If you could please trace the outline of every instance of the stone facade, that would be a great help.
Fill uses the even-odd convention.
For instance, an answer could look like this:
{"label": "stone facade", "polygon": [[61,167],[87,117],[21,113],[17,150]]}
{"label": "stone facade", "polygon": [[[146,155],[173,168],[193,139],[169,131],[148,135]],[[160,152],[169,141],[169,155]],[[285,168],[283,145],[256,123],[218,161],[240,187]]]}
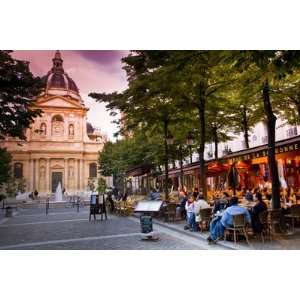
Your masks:
{"label": "stone facade", "polygon": [[[16,178],[24,178],[27,192],[36,190],[41,194],[48,194],[55,191],[59,181],[68,193],[78,193],[76,192],[87,190],[89,182],[96,181],[98,175],[97,166],[98,154],[101,150],[105,141],[104,137],[96,130],[89,125],[89,129],[87,129],[87,110],[75,84],[64,72],[62,67],[62,60],[59,52],[56,52],[53,62],[53,68],[45,77],[45,89],[41,95],[34,101],[36,107],[42,109],[43,112],[26,132],[27,141],[17,141],[16,139],[8,138],[0,142],[0,147],[5,147],[12,154],[13,162],[13,171]],[[66,84],[58,81],[66,79]],[[56,75],[56,80],[50,80]],[[57,65],[57,61],[61,63]],[[72,85],[68,85],[71,81]]]}

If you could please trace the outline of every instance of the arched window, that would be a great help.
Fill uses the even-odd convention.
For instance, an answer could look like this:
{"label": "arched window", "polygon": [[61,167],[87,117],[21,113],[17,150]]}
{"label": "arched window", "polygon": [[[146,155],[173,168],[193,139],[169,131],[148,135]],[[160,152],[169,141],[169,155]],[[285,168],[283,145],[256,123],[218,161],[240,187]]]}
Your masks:
{"label": "arched window", "polygon": [[91,163],[89,166],[89,178],[96,178],[97,176],[97,164],[95,163]]}
{"label": "arched window", "polygon": [[55,115],[54,117],[53,115],[52,122],[63,122],[64,121],[62,116],[60,115]]}
{"label": "arched window", "polygon": [[60,115],[54,115],[52,119],[52,135],[61,136],[63,136],[64,132],[64,121],[62,116]]}
{"label": "arched window", "polygon": [[15,163],[14,166],[14,177],[18,179],[23,178],[23,164],[21,163]]}
{"label": "arched window", "polygon": [[42,135],[44,135],[44,137],[47,133],[47,127],[45,123],[42,123],[40,127],[41,136]]}

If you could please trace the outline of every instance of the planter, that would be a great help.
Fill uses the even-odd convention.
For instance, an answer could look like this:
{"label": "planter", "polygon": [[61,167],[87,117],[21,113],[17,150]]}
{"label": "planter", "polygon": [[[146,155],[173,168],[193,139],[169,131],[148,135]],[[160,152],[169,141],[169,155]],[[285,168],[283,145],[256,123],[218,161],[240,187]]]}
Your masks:
{"label": "planter", "polygon": [[10,207],[6,207],[5,216],[6,217],[12,217],[13,215],[13,209]]}

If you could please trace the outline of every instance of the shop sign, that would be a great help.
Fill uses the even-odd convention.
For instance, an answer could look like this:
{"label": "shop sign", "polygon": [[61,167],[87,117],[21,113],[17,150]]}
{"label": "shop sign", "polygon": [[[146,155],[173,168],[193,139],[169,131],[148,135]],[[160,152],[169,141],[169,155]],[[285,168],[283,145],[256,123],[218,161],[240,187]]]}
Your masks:
{"label": "shop sign", "polygon": [[[249,160],[262,157],[266,157],[268,154],[268,150],[263,150],[259,151],[251,153],[238,156],[232,158],[232,162],[244,160]],[[287,152],[300,150],[300,142],[296,142],[294,143],[289,145],[283,146],[279,146],[275,148],[275,153],[278,154]]]}

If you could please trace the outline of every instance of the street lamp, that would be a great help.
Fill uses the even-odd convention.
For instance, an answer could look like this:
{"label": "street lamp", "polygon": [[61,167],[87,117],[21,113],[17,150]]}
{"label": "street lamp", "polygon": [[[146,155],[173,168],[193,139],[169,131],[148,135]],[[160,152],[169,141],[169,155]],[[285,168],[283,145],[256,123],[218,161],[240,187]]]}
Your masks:
{"label": "street lamp", "polygon": [[166,139],[167,145],[173,145],[174,143],[174,138],[172,134],[170,133],[172,132],[168,132]]}
{"label": "street lamp", "polygon": [[194,143],[194,137],[191,131],[189,131],[186,137],[186,142],[189,148],[190,156],[190,165],[192,162],[192,146]]}
{"label": "street lamp", "polygon": [[174,142],[174,138],[170,131],[167,130],[167,128],[165,128],[165,200],[168,201],[168,178],[169,180],[168,173],[168,167],[169,155],[169,151],[168,146],[172,145]]}

